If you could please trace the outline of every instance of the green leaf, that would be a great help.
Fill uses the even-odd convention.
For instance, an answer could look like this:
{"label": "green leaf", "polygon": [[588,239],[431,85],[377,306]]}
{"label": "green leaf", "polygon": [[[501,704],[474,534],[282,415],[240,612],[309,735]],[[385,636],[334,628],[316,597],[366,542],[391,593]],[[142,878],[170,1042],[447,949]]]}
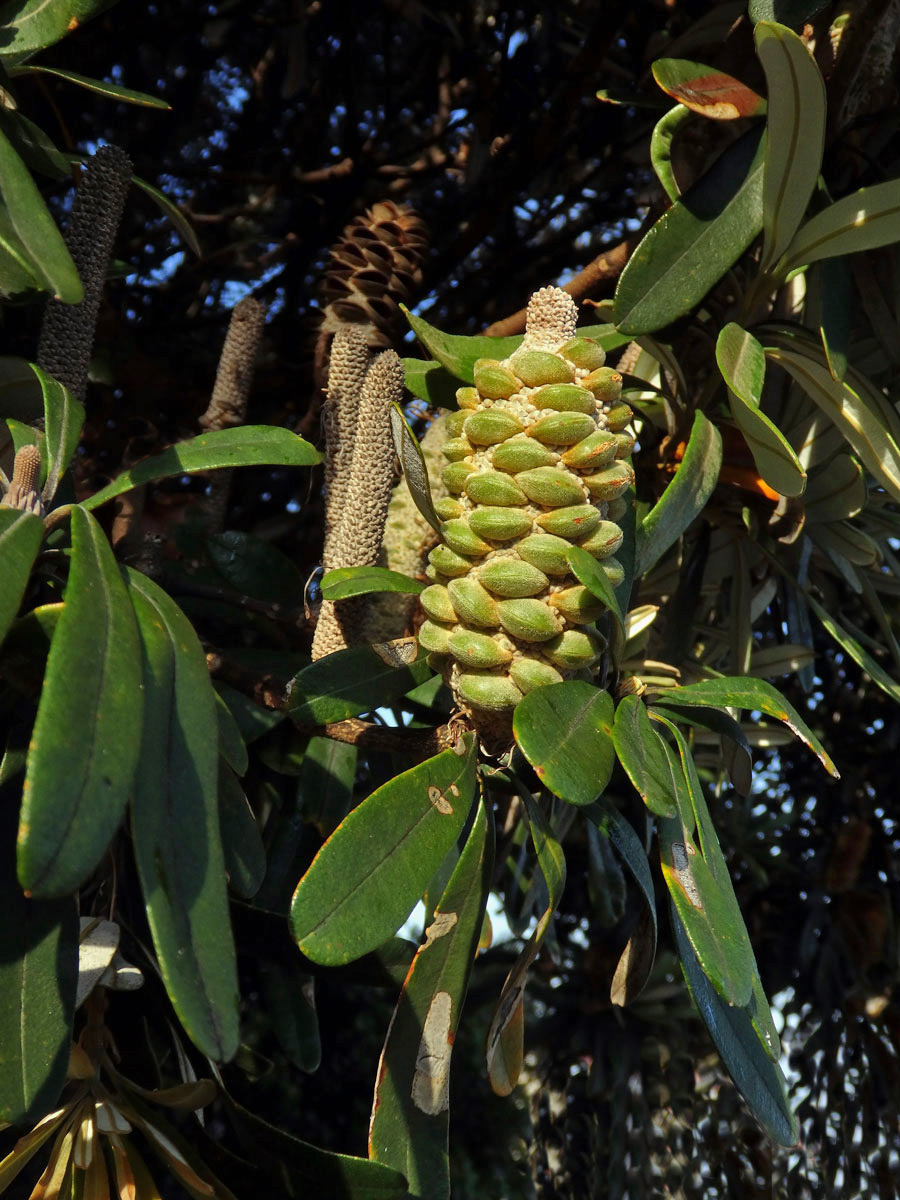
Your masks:
{"label": "green leaf", "polygon": [[567,560],[578,581],[606,605],[619,625],[624,631],[624,618],[615,592],[601,563],[586,551],[574,545],[567,552]]}
{"label": "green leaf", "polygon": [[289,611],[297,606],[304,592],[305,578],[287,555],[263,539],[242,531],[227,530],[210,536],[206,540],[206,549],[216,571],[238,592],[280,606]]}
{"label": "green leaf", "polygon": [[744,252],[762,227],[762,183],[765,140],[761,130],[753,129],[725,151],[705,175],[657,221],[638,246],[620,278],[615,295],[613,313],[617,329],[625,337],[656,330],[689,312]]}
{"label": "green leaf", "polygon": [[846,258],[838,257],[823,260],[806,275],[813,317],[817,324],[829,371],[835,380],[843,380],[847,372],[851,327],[851,310],[853,303],[852,273],[850,263]]}
{"label": "green leaf", "polygon": [[781,22],[792,27],[801,27],[827,4],[827,0],[749,0],[748,11],[751,22],[756,23],[764,20]]}
{"label": "green leaf", "polygon": [[859,514],[865,507],[867,500],[867,490],[864,473],[859,463],[850,454],[842,453],[836,455],[830,460],[827,469],[818,471],[812,475],[804,499],[804,507],[807,521],[817,524],[843,521]]}
{"label": "green leaf", "polygon": [[449,1096],[451,1056],[492,881],[493,855],[493,823],[482,799],[478,805],[468,838],[425,934],[425,941],[418,949],[393,1014],[379,1064],[369,1134],[369,1157],[403,1172],[408,1179],[408,1195],[422,1200],[450,1200],[450,1177],[448,1150]]}
{"label": "green leaf", "polygon": [[435,407],[453,409],[457,408],[456,393],[461,381],[436,361],[410,358],[404,358],[402,361],[405,373],[405,387],[415,396]]}
{"label": "green leaf", "polygon": [[[217,692],[226,704],[237,725],[241,737],[245,743],[249,744],[263,736],[286,718],[284,711],[265,708],[234,688],[217,680],[215,686]],[[235,766],[234,761],[229,764]]]}
{"label": "green leaf", "polygon": [[[65,1081],[69,1061],[78,969],[78,915],[72,898],[50,901],[26,900],[17,884],[14,861],[16,799],[7,789],[2,798],[2,861],[0,865],[0,904],[4,916],[0,926],[0,1080],[0,1122],[30,1124],[45,1115],[53,1107]],[[0,1166],[0,1190],[13,1177],[5,1173],[5,1164]]]}
{"label": "green leaf", "polygon": [[52,641],[29,754],[18,841],[18,877],[25,891],[36,896],[64,895],[75,890],[98,865],[123,816],[137,765],[143,700],[138,639],[132,607],[106,536],[96,521],[76,505],[72,512],[72,554],[64,606]]}
{"label": "green leaf", "polygon": [[755,91],[731,76],[705,64],[675,58],[661,58],[652,63],[651,71],[660,88],[690,110],[712,119],[729,120],[760,115],[766,112],[766,101]]}
{"label": "green leaf", "polygon": [[554,913],[562,899],[566,878],[566,865],[562,847],[544,813],[528,791],[523,788],[521,795],[526,808],[530,833],[547,891],[547,905],[524,948],[506,978],[492,1018],[486,1041],[486,1061],[491,1087],[499,1096],[509,1095],[517,1084],[523,1061],[523,1000],[528,970],[538,955]]}
{"label": "green leaf", "polygon": [[415,639],[405,638],[391,642],[355,647],[326,656],[302,670],[289,684],[287,710],[296,724],[303,726],[325,725],[376,709],[399,698],[426,680],[432,673],[423,656],[416,660],[419,649]]}
{"label": "green leaf", "polygon": [[269,1124],[239,1104],[222,1088],[222,1097],[242,1149],[272,1182],[276,1190],[259,1194],[285,1196],[292,1200],[311,1200],[317,1198],[332,1200],[403,1200],[408,1195],[406,1181],[402,1174],[380,1163],[323,1150],[300,1140],[286,1131]]}
{"label": "green leaf", "polygon": [[132,175],[131,179],[132,183],[149,196],[168,219],[191,251],[199,258],[202,252],[195,231],[181,209],[159,189],[140,177]]}
{"label": "green leaf", "polygon": [[37,556],[43,534],[43,524],[36,514],[0,506],[0,561],[3,565],[0,571],[0,644],[16,616],[24,594],[32,566]]}
{"label": "green leaf", "polygon": [[55,495],[59,480],[69,466],[77,448],[85,418],[85,407],[62,385],[35,364],[30,365],[38,381],[43,395],[45,429],[50,463],[42,495],[45,505],[49,505]]}
{"label": "green leaf", "polygon": [[[524,335],[503,337],[450,335],[438,330],[423,319],[414,315],[401,305],[409,323],[419,339],[434,359],[462,384],[474,384],[474,363],[481,358],[504,359],[510,355],[521,345]],[[622,335],[610,324],[580,327],[577,331],[577,335],[598,340],[607,352],[626,344],[631,339]],[[455,398],[452,407],[456,407]]]}
{"label": "green leaf", "polygon": [[681,536],[705,507],[717,484],[722,460],[722,439],[718,430],[699,409],[695,414],[691,432],[683,459],[674,477],[655,505],[636,529],[635,577],[645,574]]}
{"label": "green leaf", "polygon": [[116,0],[11,0],[0,9],[0,56],[24,54],[48,47],[74,31],[78,27],[110,7]]}
{"label": "green leaf", "polygon": [[[10,227],[25,255],[28,269],[35,274],[41,285],[66,304],[77,304],[83,299],[83,288],[76,268],[63,239],[25,165],[5,133],[0,130],[0,200],[5,207]],[[6,246],[15,251],[17,246]]]}
{"label": "green leaf", "polygon": [[650,141],[650,157],[653,168],[670,201],[675,202],[682,193],[676,179],[672,163],[672,144],[677,133],[691,118],[691,110],[685,104],[679,104],[664,114],[655,125]]}
{"label": "green leaf", "polygon": [[43,393],[31,364],[25,359],[12,356],[1,356],[0,361],[0,412],[5,417],[12,417],[32,425],[43,414]]}
{"label": "green leaf", "polygon": [[648,809],[658,816],[673,817],[677,811],[676,787],[667,753],[662,739],[655,729],[643,702],[637,695],[623,697],[616,710],[612,738],[619,761]]}
{"label": "green leaf", "polygon": [[866,188],[862,188],[829,206],[802,226],[787,249],[780,267],[786,273],[822,259],[887,246],[900,240],[900,180],[891,180]]}
{"label": "green leaf", "polygon": [[392,402],[389,411],[391,431],[395,449],[398,458],[412,498],[419,512],[432,528],[439,534],[441,523],[434,510],[425,458],[417,440],[399,405]]}
{"label": "green leaf", "polygon": [[705,680],[700,683],[667,689],[661,698],[667,707],[694,706],[724,708],[730,707],[760,712],[784,722],[795,736],[810,748],[828,772],[838,779],[839,774],[827,752],[794,708],[773,686],[762,680],[747,678],[719,678]]}
{"label": "green leaf", "polygon": [[239,776],[243,776],[248,769],[249,761],[247,749],[237,720],[223,697],[216,691],[216,713],[217,717],[219,754],[227,765]]}
{"label": "green leaf", "polygon": [[346,963],[376,948],[398,930],[424,891],[465,824],[475,793],[476,748],[473,736],[465,735],[455,749],[447,750],[388,781],[352,811],[324,844],[295,891],[290,916],[292,931],[304,955],[327,966]]}
{"label": "green leaf", "polygon": [[128,569],[127,581],[140,633],[145,710],[132,807],[132,833],[135,856],[150,927],[167,992],[185,1031],[201,1052],[217,1060],[229,1060],[238,1047],[238,992],[235,954],[229,919],[224,860],[219,828],[219,766],[216,703],[202,646],[185,615],[164,591],[140,573]]}
{"label": "green leaf", "polygon": [[768,131],[763,191],[763,245],[761,268],[764,272],[777,261],[788,247],[804,216],[819,175],[824,145],[826,117],[826,97],[824,81],[806,45],[789,29],[775,22],[763,21],[756,25],[754,32],[757,52],[766,75],[769,103],[767,127]]}
{"label": "green leaf", "polygon": [[611,1003],[622,1005],[629,1003],[639,995],[647,981],[654,961],[658,934],[654,885],[646,853],[639,837],[631,825],[613,805],[602,798],[585,809],[585,814],[593,823],[601,834],[611,842],[626,864],[638,885],[642,895],[646,917],[631,934],[617,966],[611,989]]}
{"label": "green leaf", "polygon": [[812,353],[803,341],[767,333],[765,338],[775,344],[765,347],[767,356],[787,371],[841,432],[871,474],[896,499],[900,499],[900,446],[865,390],[850,385],[857,382],[852,374],[840,382],[833,378],[817,346]]}
{"label": "green leaf", "polygon": [[900,684],[892,678],[862,644],[840,625],[822,604],[817,601],[811,594],[805,592],[805,598],[828,633],[871,678],[880,688],[896,702],[900,703]]}
{"label": "green leaf", "polygon": [[374,566],[336,568],[326,573],[321,580],[321,588],[323,599],[333,601],[364,594],[375,593],[394,593],[417,594],[424,590],[426,584],[403,574],[390,569]]}
{"label": "green leaf", "polygon": [[670,709],[666,706],[663,693],[653,703],[652,712],[678,722],[711,731],[730,741],[730,747],[723,743],[723,753],[733,786],[743,795],[749,795],[752,783],[752,750],[740,724],[725,711],[718,708],[705,708],[683,705]]}
{"label": "green leaf", "polygon": [[790,443],[760,407],[765,376],[765,352],[755,337],[734,323],[729,323],[720,332],[716,346],[716,358],[721,373],[728,387],[731,412],[747,443],[761,477],[780,494],[792,497],[802,495],[806,485],[806,473]]}
{"label": "green leaf", "polygon": [[56,180],[71,179],[71,159],[59,150],[43,130],[20,112],[4,108],[0,112],[0,127],[6,134],[17,152],[30,170],[35,171]]}
{"label": "green leaf", "polygon": [[93,509],[113,498],[141,485],[167,477],[218,469],[245,466],[311,466],[321,461],[322,456],[310,444],[286,429],[269,426],[244,426],[235,428],[213,431],[177,444],[138,463],[84,502],[84,508]]}
{"label": "green leaf", "polygon": [[684,927],[675,910],[671,919],[688,987],[725,1066],[754,1115],[775,1143],[786,1146],[796,1145],[799,1134],[797,1123],[790,1109],[784,1077],[777,1063],[772,1061],[754,1028],[751,1013],[760,1000],[755,992],[750,1005],[733,1006],[723,1001],[702,970]]}
{"label": "green leaf", "polygon": [[587,805],[604,792],[616,759],[611,735],[613,720],[613,703],[610,695],[586,682],[574,680],[537,688],[516,705],[513,716],[513,729],[516,742],[544,785],[557,796],[572,804]]}
{"label": "green leaf", "polygon": [[81,75],[74,72],[43,66],[29,64],[21,69],[29,73],[37,72],[54,76],[104,96],[112,100],[145,107],[170,111],[171,107],[165,100],[149,94]]}
{"label": "green leaf", "polygon": [[225,868],[232,891],[244,900],[256,896],[266,874],[266,854],[254,814],[238,779],[232,770],[222,763],[219,793],[219,821]]}
{"label": "green leaf", "polygon": [[292,1065],[307,1073],[314,1073],[321,1065],[321,1042],[315,1003],[315,980],[302,970],[296,956],[287,959],[263,958],[258,961],[264,1001],[271,1023],[272,1031]]}

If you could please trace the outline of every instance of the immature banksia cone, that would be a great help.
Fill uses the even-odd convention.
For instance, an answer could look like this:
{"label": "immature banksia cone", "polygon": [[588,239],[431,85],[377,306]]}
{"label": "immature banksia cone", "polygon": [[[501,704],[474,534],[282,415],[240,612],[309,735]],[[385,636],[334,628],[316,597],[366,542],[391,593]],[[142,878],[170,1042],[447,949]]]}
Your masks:
{"label": "immature banksia cone", "polygon": [[544,288],[529,302],[526,335],[520,348],[505,361],[479,360],[474,367],[475,386],[457,391],[459,411],[450,415],[442,479],[451,495],[437,504],[443,542],[430,553],[427,573],[433,582],[420,596],[426,618],[418,637],[448,679],[457,701],[482,729],[499,729],[522,697],[538,686],[561,681],[596,663],[603,646],[592,624],[606,609],[573,575],[565,557],[570,546],[579,545],[600,561],[614,587],[625,574],[614,556],[623,539],[616,521],[625,509],[622,497],[635,478],[628,462],[634,440],[624,431],[633,414],[620,400],[622,376],[604,365],[605,354],[598,342],[575,335],[577,312],[574,301],[559,288]]}

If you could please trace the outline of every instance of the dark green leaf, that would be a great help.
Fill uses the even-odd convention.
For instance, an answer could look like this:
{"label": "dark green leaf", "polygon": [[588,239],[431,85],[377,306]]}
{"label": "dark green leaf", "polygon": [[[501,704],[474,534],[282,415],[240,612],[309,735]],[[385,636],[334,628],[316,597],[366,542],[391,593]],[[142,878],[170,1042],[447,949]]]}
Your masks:
{"label": "dark green leaf", "polygon": [[0,126],[10,140],[17,152],[29,168],[51,178],[59,180],[70,178],[72,169],[70,158],[59,150],[43,130],[19,112],[4,108],[0,112]]}
{"label": "dark green leaf", "polygon": [[756,92],[730,75],[704,64],[681,59],[661,58],[652,63],[652,73],[659,87],[682,105],[703,116],[721,120],[729,120],[760,115],[766,111],[766,101]]}
{"label": "dark green leaf", "polygon": [[674,478],[636,530],[635,576],[644,575],[678,539],[704,509],[717,484],[722,460],[722,439],[718,430],[699,409],[695,414],[691,433],[684,456]]}
{"label": "dark green leaf", "polygon": [[29,72],[39,72],[57,77],[86,89],[100,94],[111,100],[155,109],[170,110],[171,106],[165,100],[149,94],[81,75],[74,72],[29,64],[23,69]]}
{"label": "dark green leaf", "polygon": [[312,737],[309,741],[297,785],[297,799],[302,808],[304,819],[315,825],[323,837],[329,837],[351,809],[358,756],[356,747],[328,738]]}
{"label": "dark green leaf", "polygon": [[797,35],[783,25],[768,21],[760,21],[754,31],[757,52],[766,75],[769,101],[767,128],[768,132],[763,190],[763,245],[761,268],[765,271],[778,260],[788,247],[802,220],[818,178],[824,144],[826,116],[826,98],[824,81],[808,48]]}
{"label": "dark green leaf", "polygon": [[315,980],[303,971],[295,957],[285,959],[261,958],[259,965],[264,1000],[271,1022],[273,1032],[289,1061],[300,1070],[311,1074],[317,1070],[321,1061],[321,1042],[315,1003]]}
{"label": "dark green leaf", "polygon": [[690,685],[668,689],[660,699],[669,707],[694,706],[725,708],[730,707],[760,712],[784,722],[800,740],[810,748],[831,775],[839,777],[833,762],[819,741],[793,707],[773,686],[762,680],[750,678],[717,678]]}
{"label": "dark green leaf", "polygon": [[163,478],[222,468],[246,466],[311,466],[321,461],[321,454],[308,443],[286,429],[269,426],[244,426],[236,428],[213,431],[175,445],[159,454],[146,459],[124,472],[111,483],[84,502],[84,508],[93,509],[115,497],[143,484]]}
{"label": "dark green leaf", "polygon": [[414,396],[424,400],[434,407],[453,409],[457,408],[456,393],[461,381],[436,361],[410,358],[404,358],[405,386]]}
{"label": "dark green leaf", "polygon": [[743,434],[761,476],[770,486],[784,496],[798,496],[803,494],[806,484],[806,473],[787,439],[760,407],[765,377],[765,352],[755,337],[734,323],[729,323],[720,332],[716,347],[716,358],[721,373],[728,387],[732,416]]}
{"label": "dark green leaf", "polygon": [[281,551],[264,540],[244,531],[228,530],[206,538],[206,549],[213,564],[220,575],[238,592],[290,610],[297,607],[303,594],[305,579],[293,562]]}
{"label": "dark green leaf", "polygon": [[871,678],[891,698],[900,704],[900,686],[865,648],[862,644],[837,622],[829,611],[807,592],[805,598],[828,633]]}
{"label": "dark green leaf", "polygon": [[134,850],[152,936],[168,994],[184,1028],[202,1054],[227,1061],[238,1046],[238,996],[235,954],[229,919],[224,859],[219,829],[219,766],[216,705],[203,650],[188,620],[167,594],[143,575],[129,569],[127,580],[141,636],[145,711],[132,808],[132,830]]}
{"label": "dark green leaf", "polygon": [[491,818],[481,800],[464,847],[414,959],[396,1007],[381,1056],[369,1134],[369,1157],[401,1171],[407,1176],[409,1197],[419,1200],[450,1200],[450,1177],[448,1150],[449,1097],[451,1055],[492,881],[493,831]]}
{"label": "dark green leaf", "polygon": [[400,639],[395,642],[356,647],[328,655],[301,671],[289,685],[288,711],[297,725],[317,726],[336,722],[377,708],[399,698],[430,676],[431,671],[424,657],[414,659],[419,650],[415,639]]}
{"label": "dark green leaf", "polygon": [[674,173],[672,162],[672,144],[677,133],[691,118],[691,111],[685,104],[679,104],[663,115],[656,124],[651,137],[650,150],[651,163],[658,178],[670,200],[674,203],[682,194]]}
{"label": "dark green leaf", "polygon": [[132,175],[132,183],[150,197],[169,220],[188,247],[197,257],[201,257],[201,249],[195,231],[179,207],[160,190],[142,178]]}
{"label": "dark green leaf", "polygon": [[321,588],[323,599],[333,601],[363,594],[392,592],[410,594],[418,594],[425,589],[426,584],[401,573],[381,567],[372,566],[338,568],[327,572],[321,580]]}
{"label": "dark green leaf", "polygon": [[241,736],[245,743],[249,744],[261,737],[285,719],[286,715],[283,711],[266,708],[258,704],[242,693],[226,684],[216,681],[215,688],[227,705],[238,727]]}
{"label": "dark green leaf", "polygon": [[290,927],[304,954],[327,966],[346,963],[377,947],[395,933],[419,899],[464,826],[474,799],[476,754],[474,739],[467,734],[454,749],[447,750],[390,780],[354,809],[323,845],[293,896]]}
{"label": "dark green leaf", "polygon": [[[0,901],[3,917],[0,927],[0,1080],[0,1122],[31,1124],[52,1109],[64,1084],[69,1061],[78,969],[78,916],[72,898],[50,901],[26,900],[16,881],[14,858],[15,832],[15,797],[8,792],[0,798],[2,841],[0,845]],[[0,1186],[9,1181],[0,1177]]]}
{"label": "dark green leaf", "polygon": [[48,47],[109,7],[116,0],[10,0],[0,10],[0,56],[24,54]]}
{"label": "dark green leaf", "polygon": [[786,251],[782,265],[783,271],[788,272],[825,258],[879,248],[900,240],[900,180],[895,179],[856,191],[836,202],[812,218],[800,228]]}
{"label": "dark green leaf", "polygon": [[17,613],[23,597],[31,569],[41,544],[43,529],[41,519],[35,514],[4,507],[0,507],[0,587],[0,643],[5,636]]}
{"label": "dark green leaf", "polygon": [[5,417],[15,418],[32,425],[43,414],[43,394],[39,383],[30,363],[26,359],[3,355],[0,359],[0,412]]}
{"label": "dark green leaf", "polygon": [[751,1005],[733,1006],[723,1001],[704,973],[677,913],[672,911],[672,921],[679,952],[688,986],[725,1066],[751,1110],[769,1135],[776,1143],[786,1146],[796,1145],[798,1138],[798,1127],[789,1105],[784,1077],[777,1063],[772,1061],[761,1042],[751,1017],[753,1003],[759,1001],[755,994]]}
{"label": "dark green leaf", "polygon": [[23,889],[37,896],[64,895],[76,889],[99,863],[123,816],[137,765],[143,700],[138,637],[132,607],[106,536],[95,520],[76,505],[72,512],[72,554],[64,606],[52,642],[29,755],[18,842],[18,870]]}
{"label": "dark green leaf", "polygon": [[248,767],[248,752],[237,721],[222,695],[216,692],[216,708],[218,731],[218,742],[219,752],[224,761],[239,776],[244,776]]}
{"label": "dark green leaf", "polygon": [[516,742],[544,785],[556,795],[570,803],[580,805],[589,804],[603,792],[610,778],[615,760],[615,752],[611,736],[613,721],[613,703],[609,694],[585,682],[574,680],[538,688],[527,695],[514,709],[513,726]]}
{"label": "dark green leaf", "polygon": [[[5,207],[10,227],[27,258],[27,266],[37,277],[43,287],[65,303],[74,304],[83,300],[83,290],[80,278],[65,243],[25,165],[6,135],[0,130],[0,199]],[[7,250],[16,248],[7,244]]]}
{"label": "dark green leaf", "polygon": [[567,553],[567,560],[574,574],[581,584],[606,605],[621,628],[624,629],[624,618],[615,592],[601,563],[586,551],[574,545]]}
{"label": "dark green leaf", "polygon": [[642,700],[636,695],[624,697],[616,709],[612,738],[617,756],[633,785],[650,811],[659,816],[672,817],[677,813],[676,791],[668,756],[661,737],[654,727]]}
{"label": "dark green leaf", "polygon": [[420,446],[399,405],[392,402],[389,410],[390,424],[395,450],[414,503],[423,517],[436,532],[440,533],[440,521],[434,510],[426,462]]}
{"label": "dark green leaf", "polygon": [[613,309],[616,325],[621,334],[629,336],[659,329],[690,311],[743,253],[762,227],[762,183],[765,140],[761,130],[751,130],[721,155],[706,174],[660,218],[639,244],[618,282]]}
{"label": "dark green leaf", "polygon": [[232,891],[242,899],[249,899],[256,895],[266,874],[266,854],[254,814],[238,779],[230,768],[222,763],[219,796],[219,821],[225,868]]}
{"label": "dark green leaf", "polygon": [[851,266],[847,258],[837,257],[823,260],[813,268],[813,275],[807,274],[807,282],[811,297],[814,318],[818,326],[830,373],[835,380],[843,380],[847,371],[851,326],[851,310],[853,298]]}
{"label": "dark green leaf", "polygon": [[59,480],[68,468],[77,448],[85,417],[84,406],[62,385],[35,365],[30,364],[39,384],[43,395],[45,428],[49,458],[49,467],[42,495],[43,503],[48,506],[55,495]]}

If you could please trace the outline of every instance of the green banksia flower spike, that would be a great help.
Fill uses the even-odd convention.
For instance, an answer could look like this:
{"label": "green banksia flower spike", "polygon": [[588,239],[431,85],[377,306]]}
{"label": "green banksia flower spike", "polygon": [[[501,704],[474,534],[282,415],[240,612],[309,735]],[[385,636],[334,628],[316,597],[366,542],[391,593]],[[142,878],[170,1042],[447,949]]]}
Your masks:
{"label": "green banksia flower spike", "polygon": [[[559,288],[544,288],[529,301],[526,336],[508,360],[480,359],[474,366],[474,386],[458,390],[459,411],[450,416],[442,480],[453,498],[441,508],[443,541],[430,554],[427,574],[436,582],[421,595],[427,621],[420,638],[482,736],[498,746],[509,739],[511,711],[524,694],[591,668],[606,644],[591,626],[606,611],[603,603],[577,581],[567,561],[571,546],[581,545],[597,558],[615,584],[623,570],[612,556],[622,543],[622,532],[609,510],[614,503],[618,517],[626,511],[621,497],[633,480],[632,468],[618,457],[634,444],[624,431],[632,416],[621,400],[621,375],[605,366],[605,353],[598,342],[575,335],[577,312],[573,299]],[[615,412],[615,429],[607,414]]]}

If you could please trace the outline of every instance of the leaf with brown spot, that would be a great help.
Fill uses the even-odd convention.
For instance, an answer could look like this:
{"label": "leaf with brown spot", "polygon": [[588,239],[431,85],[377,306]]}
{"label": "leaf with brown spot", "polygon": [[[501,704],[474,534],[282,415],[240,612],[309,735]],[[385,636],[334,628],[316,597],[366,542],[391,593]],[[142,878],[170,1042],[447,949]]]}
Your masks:
{"label": "leaf with brown spot", "polygon": [[755,91],[732,76],[701,63],[673,58],[662,58],[653,63],[652,72],[657,83],[668,95],[700,115],[719,120],[732,120],[744,117],[760,116],[766,112],[766,100]]}

